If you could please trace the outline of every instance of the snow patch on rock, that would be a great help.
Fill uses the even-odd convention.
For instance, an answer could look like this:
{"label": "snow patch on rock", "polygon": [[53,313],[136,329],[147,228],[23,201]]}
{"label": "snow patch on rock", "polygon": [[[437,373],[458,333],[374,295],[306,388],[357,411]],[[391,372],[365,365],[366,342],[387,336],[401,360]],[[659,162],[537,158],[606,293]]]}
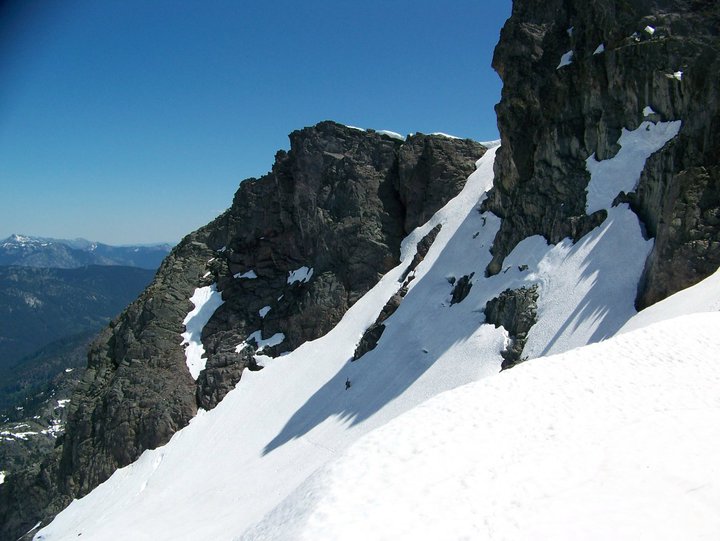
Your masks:
{"label": "snow patch on rock", "polygon": [[646,161],[649,156],[660,149],[678,134],[682,123],[679,119],[675,121],[654,123],[647,121],[642,122],[637,129],[630,131],[624,128],[618,142],[621,147],[620,151],[612,159],[597,161],[595,153],[586,160],[586,166],[591,175],[591,179],[588,184],[587,191],[586,214],[591,214],[597,210],[610,208],[614,199],[621,191],[628,193],[635,190]]}
{"label": "snow patch on rock", "polygon": [[305,283],[309,281],[313,275],[314,269],[306,266],[303,266],[295,270],[290,271],[287,279],[287,284],[300,283]]}
{"label": "snow patch on rock", "polygon": [[233,275],[233,278],[238,279],[256,279],[257,275],[255,271],[253,270],[249,270],[249,271],[242,273],[237,273]]}
{"label": "snow patch on rock", "polygon": [[573,62],[574,51],[570,50],[562,55],[559,63],[556,69],[556,70],[569,65]]}
{"label": "snow patch on rock", "polygon": [[186,364],[193,379],[196,380],[200,373],[205,367],[206,361],[204,357],[205,351],[201,339],[203,329],[218,307],[223,304],[222,296],[214,283],[213,285],[197,288],[190,299],[195,308],[189,312],[183,321],[187,331],[181,334],[182,343],[185,347]]}

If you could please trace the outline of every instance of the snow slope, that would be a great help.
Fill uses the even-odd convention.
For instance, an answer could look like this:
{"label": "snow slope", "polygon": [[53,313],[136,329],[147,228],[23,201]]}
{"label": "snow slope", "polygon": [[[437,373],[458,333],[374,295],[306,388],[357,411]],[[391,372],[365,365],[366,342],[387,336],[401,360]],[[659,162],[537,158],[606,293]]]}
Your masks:
{"label": "snow slope", "polygon": [[441,394],[365,436],[313,476],[242,539],[345,540],[447,539],[578,540],[639,540],[720,539],[720,365],[714,359],[720,349],[720,313],[705,313],[659,323],[600,343],[520,365],[499,375]]}
{"label": "snow slope", "polygon": [[633,317],[618,331],[622,333],[645,327],[654,323],[682,315],[704,312],[715,312],[720,311],[720,270],[709,277],[697,284],[673,295],[645,309]]}
{"label": "snow slope", "polygon": [[[494,277],[484,278],[484,270],[491,259],[490,248],[501,221],[495,215],[476,211],[493,180],[494,147],[481,159],[462,192],[402,243],[401,262],[347,312],[342,321],[327,335],[279,358],[260,357],[265,370],[245,373],[239,385],[212,412],[202,412],[163,448],[145,452],[137,462],[120,470],[85,498],[75,501],[47,527],[37,534],[36,539],[116,539],[119,531],[128,539],[233,539],[250,531],[273,532],[265,521],[259,530],[249,530],[284,501],[292,501],[314,472],[332,462],[360,438],[439,394],[498,373],[501,361],[500,352],[507,344],[507,332],[483,323],[485,303],[506,289],[538,284],[540,291],[538,306],[539,321],[530,332],[525,352],[533,357],[566,351],[614,335],[634,313],[633,299],[651,241],[644,240],[636,216],[624,205],[608,208],[608,219],[573,246],[568,240],[553,246],[538,236],[524,240],[506,259],[506,268]],[[350,362],[358,340],[400,285],[399,279],[414,257],[417,242],[438,224],[443,225],[427,255],[414,271],[415,276],[398,310],[385,322],[386,329],[376,348],[357,361]],[[472,274],[472,290],[462,302],[451,306],[452,279]],[[643,131],[628,139],[630,146],[643,142]],[[487,413],[492,417],[507,406],[495,404]],[[642,152],[627,148],[615,160]],[[510,375],[500,381],[519,392]],[[352,389],[345,391],[346,378],[352,381]]]}
{"label": "snow slope", "polygon": [[[470,238],[475,231],[484,230],[475,240],[488,246],[497,228],[497,219],[488,219],[486,228],[474,207],[492,184],[493,149],[479,163],[462,193],[436,214],[430,222],[410,235],[402,247],[402,264],[388,274],[347,312],[342,321],[328,335],[275,359],[264,358],[265,370],[245,373],[239,385],[213,411],[200,413],[186,428],[175,434],[167,446],[145,452],[138,461],[120,470],[86,497],[74,502],[47,527],[37,534],[36,539],[76,539],[79,534],[92,539],[115,539],[120,531],[127,539],[232,539],[261,519],[317,469],[365,433],[440,392],[499,371],[505,336],[503,330],[477,324],[483,316],[465,302],[449,308],[446,301],[452,289],[446,278],[448,268],[485,265],[490,260],[488,250],[479,250],[470,263],[433,265],[443,251],[451,250],[456,260],[467,255],[458,240],[453,248],[450,240],[458,236]],[[385,332],[391,337],[405,326],[400,345],[392,339],[355,363],[350,362],[356,343],[400,284],[398,280],[414,256],[416,243],[438,222],[444,225],[424,263],[417,267],[413,286]],[[415,317],[418,309],[443,320],[428,332],[426,319]],[[344,382],[349,377],[352,381],[351,391],[345,391]]]}

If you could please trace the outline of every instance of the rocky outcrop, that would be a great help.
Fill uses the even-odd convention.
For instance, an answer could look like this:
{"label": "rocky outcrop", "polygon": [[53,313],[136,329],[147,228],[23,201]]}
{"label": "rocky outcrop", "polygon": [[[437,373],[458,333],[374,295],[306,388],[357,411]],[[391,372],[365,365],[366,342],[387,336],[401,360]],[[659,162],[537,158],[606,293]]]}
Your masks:
{"label": "rocky outcrop", "polygon": [[371,326],[367,328],[356,347],[353,357],[353,361],[357,360],[376,347],[385,329],[385,322],[399,307],[408,290],[408,285],[414,278],[414,272],[418,265],[423,261],[441,229],[442,225],[438,224],[433,228],[416,244],[416,252],[410,264],[401,276],[399,281],[403,284],[387,302],[376,319]]}
{"label": "rocky outcrop", "polygon": [[416,252],[410,264],[403,273],[399,281],[404,284],[408,277],[414,274],[414,272],[417,267],[425,258],[429,250],[436,238],[442,227],[442,224],[438,224],[432,229],[416,244]]}
{"label": "rocky outcrop", "polygon": [[453,284],[453,288],[451,296],[451,305],[456,304],[462,302],[466,298],[470,291],[472,287],[472,279],[474,275],[474,272],[468,275],[464,275],[457,280]]}
{"label": "rocky outcrop", "polygon": [[477,154],[477,145],[474,141],[457,139],[445,136],[416,134],[409,137],[399,150],[397,191],[403,204],[407,210],[404,227],[406,233],[423,224],[462,188],[465,180],[474,169],[468,169],[467,157]]}
{"label": "rocky outcrop", "polygon": [[720,263],[718,216],[720,133],[717,123],[720,81],[720,7],[716,2],[697,0],[634,0],[591,2],[552,0],[543,3],[516,0],[492,62],[504,82],[502,99],[496,110],[502,142],[495,161],[496,184],[483,207],[504,218],[493,247],[493,259],[486,272],[498,273],[505,257],[521,239],[538,233],[554,244],[566,236],[576,239],[605,219],[603,211],[585,215],[585,189],[589,180],[584,161],[595,152],[599,160],[611,157],[618,151],[617,141],[622,129],[636,129],[644,118],[644,107],[652,107],[651,120],[683,120],[679,135],[648,161],[636,192],[627,198],[656,242],[648,261],[636,304],[641,308],[696,282],[715,270]]}
{"label": "rocky outcrop", "polygon": [[507,289],[498,296],[488,301],[484,310],[486,323],[493,324],[497,327],[501,326],[509,333],[510,341],[505,349],[501,353],[503,360],[501,367],[503,370],[511,367],[520,362],[523,349],[527,340],[527,335],[531,328],[537,321],[538,285],[523,287],[515,290]]}
{"label": "rocky outcrop", "polygon": [[[40,480],[37,476],[0,487],[0,524],[14,524],[13,533],[62,508],[71,498],[82,496],[111,475],[114,470],[136,460],[144,450],[164,444],[197,413],[197,407],[212,408],[238,383],[244,369],[261,369],[254,354],[269,337],[281,337],[260,352],[272,356],[323,335],[339,322],[344,313],[390,269],[399,263],[400,242],[409,231],[430,216],[457,194],[486,148],[472,141],[417,134],[403,141],[372,131],[357,130],[328,121],[290,134],[291,150],[278,152],[270,174],[242,182],[229,209],[210,224],[187,236],[166,258],[149,288],[97,338],[90,351],[87,371],[72,400],[65,439]],[[194,308],[188,300],[196,288],[215,283],[224,301],[203,329],[202,340],[208,361],[195,382],[187,369],[181,338],[184,317]],[[20,510],[20,485],[33,488],[35,511]]]}

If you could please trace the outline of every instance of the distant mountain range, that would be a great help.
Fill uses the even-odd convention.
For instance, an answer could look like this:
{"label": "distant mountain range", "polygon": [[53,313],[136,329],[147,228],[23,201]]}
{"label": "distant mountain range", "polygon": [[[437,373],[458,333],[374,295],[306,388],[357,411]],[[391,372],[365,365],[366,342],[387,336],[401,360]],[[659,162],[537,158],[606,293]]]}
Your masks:
{"label": "distant mountain range", "polygon": [[13,235],[0,242],[0,442],[0,471],[13,472],[39,464],[41,457],[53,449],[57,437],[62,434],[66,412],[65,407],[87,364],[87,349],[95,334],[135,298],[152,279],[156,269],[170,250],[170,245],[116,247],[80,239],[68,240]]}
{"label": "distant mountain range", "polygon": [[56,439],[62,432],[66,414],[64,407],[85,369],[88,345],[98,331],[135,298],[152,279],[154,270],[114,265],[105,266],[91,265],[74,269],[40,268],[13,266],[0,266],[0,442],[0,470],[13,472],[38,463],[43,454],[53,449]]}
{"label": "distant mountain range", "polygon": [[156,269],[172,248],[171,244],[115,246],[89,241],[82,238],[71,240],[35,237],[14,234],[0,242],[0,266],[20,266],[69,269],[92,265],[116,265]]}
{"label": "distant mountain range", "polygon": [[93,265],[75,269],[36,268],[13,266],[0,266],[0,375],[5,368],[13,365],[23,357],[33,353],[51,342],[88,331],[97,332],[135,298],[152,279],[154,271],[147,269],[118,266],[99,266]]}

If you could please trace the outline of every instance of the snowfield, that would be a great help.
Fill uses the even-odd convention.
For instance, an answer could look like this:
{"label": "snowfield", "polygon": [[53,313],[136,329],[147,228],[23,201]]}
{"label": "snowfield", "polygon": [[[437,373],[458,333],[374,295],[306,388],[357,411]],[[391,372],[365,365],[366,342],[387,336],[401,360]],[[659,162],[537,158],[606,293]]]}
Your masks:
{"label": "snowfield", "polygon": [[[638,155],[644,160],[672,131],[660,126],[628,133],[613,164],[589,163],[597,206],[608,210],[608,219],[578,242],[549,245],[540,236],[526,239],[507,257],[503,271],[490,278],[483,277],[500,219],[476,209],[492,184],[495,147],[479,160],[463,191],[402,243],[401,263],[361,298],[329,334],[275,359],[260,355],[264,370],[244,373],[241,382],[212,412],[202,412],[164,447],[149,451],[57,516],[35,539],[189,539],[208,540],[253,539],[716,539],[720,537],[720,481],[716,457],[720,449],[720,366],[714,360],[720,348],[718,335],[720,279],[716,276],[651,308],[650,316],[634,315],[633,298],[651,242],[644,239],[636,216],[624,205],[610,207],[614,191],[593,171],[632,171],[623,186],[636,182]],[[538,285],[538,322],[530,332],[524,354],[537,359],[498,374],[508,333],[484,322],[484,304],[505,289]],[[350,362],[357,342],[401,284],[399,279],[414,257],[417,242],[439,223],[442,227],[397,310],[389,319],[377,347],[355,362]],[[462,302],[451,305],[452,279],[472,275],[470,293]],[[208,289],[195,309],[205,314],[216,307],[214,290]],[[188,344],[208,320],[188,317]],[[312,267],[302,267],[288,278],[301,284],[312,277]],[[708,312],[671,320],[675,315]]]}
{"label": "snowfield", "polygon": [[495,376],[441,394],[360,439],[341,456],[315,474],[260,523],[242,536],[243,540],[278,539],[309,540],[483,539],[542,540],[638,540],[719,539],[720,533],[720,365],[714,358],[720,350],[720,313],[706,313],[667,321],[597,344],[523,364]]}

